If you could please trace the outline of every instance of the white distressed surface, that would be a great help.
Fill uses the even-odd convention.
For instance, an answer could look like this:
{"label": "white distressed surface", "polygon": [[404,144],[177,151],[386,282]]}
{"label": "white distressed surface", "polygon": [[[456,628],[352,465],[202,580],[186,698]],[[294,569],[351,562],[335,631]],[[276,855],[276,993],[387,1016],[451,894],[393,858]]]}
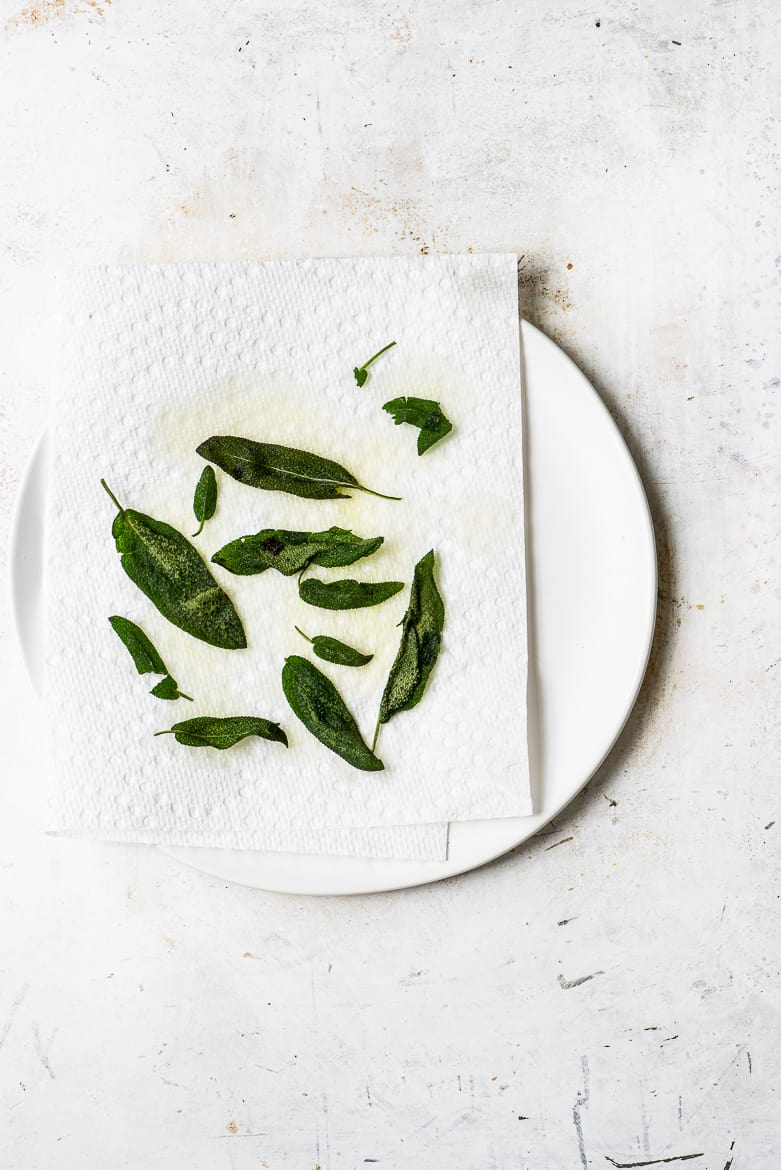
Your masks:
{"label": "white distressed surface", "polygon": [[28,266],[44,261],[193,258],[514,249],[524,253],[524,312],[570,351],[599,387],[639,459],[655,514],[661,561],[661,609],[654,659],[639,705],[620,744],[596,779],[546,836],[487,870],[432,888],[367,899],[302,901],[219,885],[148,849],[53,841],[41,836],[39,717],[2,615],[3,750],[0,795],[0,1166],[25,1170],[339,1168],[359,1166],[578,1170],[703,1152],[686,1167],[776,1170],[779,1058],[778,538],[779,235],[776,218],[779,15],[764,2],[589,7],[431,0],[401,6],[327,0],[256,6],[42,0],[26,13],[1,3],[0,247],[11,268],[2,273],[0,475],[3,533],[21,470],[46,413],[35,342],[38,313],[20,293]]}

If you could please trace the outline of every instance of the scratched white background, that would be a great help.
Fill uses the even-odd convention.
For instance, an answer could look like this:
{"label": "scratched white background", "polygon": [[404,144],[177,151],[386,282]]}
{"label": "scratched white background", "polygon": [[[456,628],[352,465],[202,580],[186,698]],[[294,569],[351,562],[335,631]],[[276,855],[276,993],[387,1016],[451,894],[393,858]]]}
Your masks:
{"label": "scratched white background", "polygon": [[0,1164],[1,1170],[260,1170],[348,1170],[374,1162],[382,1169],[576,1170],[691,1158],[698,1170],[776,1170],[779,1163],[779,681],[778,391],[781,374],[778,207],[781,16],[766,0],[606,4],[488,0],[213,2],[149,0],[42,0],[26,10],[0,2],[0,290],[0,521],[4,562],[10,509],[25,461],[44,422],[46,394],[37,360],[41,314],[20,291],[37,264],[75,261],[519,250],[525,314],[564,346],[595,381],[640,463],[654,511],[660,554],[660,614],[652,666],[631,724],[595,781],[543,836],[487,870],[427,889],[355,900],[301,900],[224,886],[147,849],[46,840],[42,835],[40,716],[14,647],[7,605],[2,614],[0,841]]}

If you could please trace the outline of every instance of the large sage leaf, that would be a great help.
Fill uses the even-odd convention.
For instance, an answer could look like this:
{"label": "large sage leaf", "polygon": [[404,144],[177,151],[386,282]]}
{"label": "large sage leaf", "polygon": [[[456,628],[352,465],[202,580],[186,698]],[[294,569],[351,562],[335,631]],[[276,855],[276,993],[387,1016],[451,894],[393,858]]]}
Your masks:
{"label": "large sage leaf", "polygon": [[169,729],[155,733],[155,735],[173,734],[178,743],[188,746],[207,746],[222,750],[232,747],[241,740],[250,736],[255,736],[288,745],[287,737],[280,725],[263,718],[250,716],[219,717],[203,716],[176,723]]}
{"label": "large sage leaf", "polygon": [[382,697],[373,747],[375,747],[380,724],[386,723],[398,712],[413,708],[421,699],[441,649],[441,637],[445,616],[444,604],[434,578],[434,553],[432,549],[416,564],[408,608],[402,623],[401,643]]}
{"label": "large sage leaf", "polygon": [[451,431],[453,426],[445,416],[439,403],[435,401],[414,397],[400,397],[385,403],[383,409],[391,415],[396,424],[407,423],[417,427],[420,431],[417,442],[418,455],[421,455]]}
{"label": "large sage leaf", "polygon": [[217,482],[213,468],[208,464],[203,470],[195,490],[193,504],[194,515],[199,524],[199,528],[192,536],[198,536],[202,532],[205,522],[213,517],[216,509],[217,499]]}
{"label": "large sage leaf", "polygon": [[233,436],[212,436],[198,446],[197,451],[204,459],[214,463],[235,479],[252,487],[285,492],[301,497],[315,499],[349,498],[349,493],[341,489],[349,488],[387,499],[400,499],[367,489],[344,467],[335,462],[310,452]]}
{"label": "large sage leaf", "polygon": [[356,649],[332,637],[323,635],[317,635],[311,638],[296,626],[295,628],[299,634],[312,644],[314,653],[323,660],[336,664],[357,667],[365,665],[372,660],[373,655],[367,655]]}
{"label": "large sage leaf", "polygon": [[368,771],[382,770],[384,766],[364,742],[356,722],[334,684],[308,660],[298,656],[289,656],[282,670],[283,690],[292,710],[308,730],[324,745],[357,769]]}
{"label": "large sage leaf", "polygon": [[313,578],[303,580],[299,586],[299,594],[302,600],[313,606],[333,610],[346,610],[374,606],[380,604],[396,594],[404,587],[404,582],[362,582],[352,579],[346,579],[328,583]]}
{"label": "large sage leaf", "polygon": [[122,508],[105,482],[101,482],[119,510],[113,522],[112,531],[124,570],[130,578],[168,620],[189,634],[210,644],[224,648],[242,648],[247,645],[242,624],[230,599],[214,579],[197,550],[184,536],[171,526],[134,510]]}
{"label": "large sage leaf", "polygon": [[137,672],[141,675],[149,673],[165,675],[149,692],[157,698],[169,700],[184,698],[192,701],[191,697],[178,690],[178,685],[167,669],[159,653],[143,630],[129,619],[115,614],[108,619],[112,627],[132,656]]}
{"label": "large sage leaf", "polygon": [[269,529],[231,541],[213,555],[212,561],[235,574],[248,575],[261,573],[272,567],[285,575],[294,575],[312,563],[322,567],[343,567],[374,553],[383,543],[383,536],[364,539],[344,529],[333,527],[326,531],[310,532]]}

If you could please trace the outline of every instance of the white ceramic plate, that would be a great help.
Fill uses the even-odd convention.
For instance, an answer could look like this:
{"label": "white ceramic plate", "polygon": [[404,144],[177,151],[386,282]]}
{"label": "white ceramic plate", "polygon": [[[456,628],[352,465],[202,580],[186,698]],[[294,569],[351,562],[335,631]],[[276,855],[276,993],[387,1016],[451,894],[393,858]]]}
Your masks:
{"label": "white ceramic plate", "polygon": [[[531,837],[573,798],[604,759],[622,729],[638,693],[650,651],[656,612],[656,563],[653,530],[645,494],[629,452],[601,400],[581,372],[557,346],[526,321],[522,326],[525,391],[527,522],[530,661],[529,743],[536,814],[527,818],[452,824],[447,862],[377,860],[200,848],[166,848],[170,855],[211,874],[263,889],[301,894],[350,894],[390,890],[442,879],[491,861]],[[43,436],[21,487],[12,533],[12,587],[15,618],[23,652],[34,683],[40,691],[43,672],[43,620],[41,586],[44,505],[47,485],[47,443]]]}

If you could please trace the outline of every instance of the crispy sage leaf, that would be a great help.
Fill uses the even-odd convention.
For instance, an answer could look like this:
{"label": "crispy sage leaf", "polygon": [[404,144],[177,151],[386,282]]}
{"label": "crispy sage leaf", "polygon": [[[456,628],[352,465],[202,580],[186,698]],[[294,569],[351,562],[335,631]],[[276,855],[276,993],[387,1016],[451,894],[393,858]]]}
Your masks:
{"label": "crispy sage leaf", "polygon": [[173,734],[178,743],[188,746],[208,746],[222,750],[232,747],[241,740],[251,735],[288,745],[287,737],[280,725],[263,718],[250,716],[218,717],[200,716],[174,724],[172,728],[155,733],[156,735]]}
{"label": "crispy sage leaf", "polygon": [[143,630],[129,619],[114,614],[108,619],[112,627],[130,653],[139,674],[155,673],[166,676],[152,688],[150,693],[159,698],[173,700],[181,697],[192,701],[191,697],[178,690],[178,685],[169,673],[159,653]]}
{"label": "crispy sage leaf", "polygon": [[312,663],[300,656],[291,656],[286,659],[282,672],[283,690],[292,710],[310,732],[324,745],[357,769],[368,771],[382,770],[384,765],[367,746],[353,717],[333,683]]}
{"label": "crispy sage leaf", "polygon": [[396,424],[407,423],[419,428],[420,432],[417,442],[418,454],[421,455],[451,431],[452,425],[443,412],[439,402],[413,397],[399,397],[384,404],[383,409],[391,415]]}
{"label": "crispy sage leaf", "polygon": [[108,619],[112,627],[130,653],[139,674],[153,673],[166,675],[168,671],[159,653],[143,630],[129,619],[118,615],[113,615]]}
{"label": "crispy sage leaf", "polygon": [[312,644],[314,653],[323,660],[336,664],[357,667],[365,665],[372,660],[373,655],[367,655],[356,649],[330,636],[318,635],[310,638],[299,627],[294,626],[298,633]]}
{"label": "crispy sage leaf", "polygon": [[212,561],[235,574],[248,575],[261,573],[271,567],[288,576],[299,572],[312,563],[322,567],[343,567],[374,553],[383,543],[383,536],[363,539],[344,529],[333,527],[324,532],[306,532],[275,529],[266,529],[252,535],[244,536],[230,542],[213,555]]}
{"label": "crispy sage leaf", "polygon": [[404,583],[395,581],[385,582],[361,582],[351,578],[328,583],[312,578],[303,580],[299,586],[299,594],[302,600],[310,605],[333,610],[344,610],[369,607],[380,604],[396,594],[404,587]]}
{"label": "crispy sage leaf", "polygon": [[432,549],[416,564],[407,612],[403,620],[401,642],[382,697],[373,748],[376,744],[380,724],[386,723],[398,712],[411,709],[420,701],[441,648],[441,637],[444,621],[444,604],[434,578],[434,553]]}
{"label": "crispy sage leaf", "polygon": [[184,698],[193,701],[191,696],[185,694],[178,689],[178,685],[176,681],[170,674],[166,674],[164,678],[153,687],[150,692],[155,697],[168,700],[174,700],[180,698]]}
{"label": "crispy sage leaf", "polygon": [[211,465],[207,465],[203,470],[195,490],[193,504],[194,515],[199,524],[199,528],[192,536],[198,536],[202,532],[205,522],[212,518],[216,510],[217,498],[217,483],[215,474]]}
{"label": "crispy sage leaf", "polygon": [[349,493],[339,489],[349,488],[387,499],[398,501],[399,497],[386,496],[361,485],[353,475],[338,463],[312,453],[275,444],[257,442],[243,437],[225,436],[212,436],[198,446],[197,451],[203,458],[217,465],[235,479],[250,486],[273,491],[282,491],[301,497],[315,499],[349,498]]}
{"label": "crispy sage leaf", "polygon": [[174,528],[137,511],[122,508],[103,479],[103,486],[120,511],[113,521],[112,531],[124,570],[130,578],[168,620],[191,635],[210,644],[224,648],[243,648],[247,644],[242,624],[230,599],[214,579],[194,546]]}

